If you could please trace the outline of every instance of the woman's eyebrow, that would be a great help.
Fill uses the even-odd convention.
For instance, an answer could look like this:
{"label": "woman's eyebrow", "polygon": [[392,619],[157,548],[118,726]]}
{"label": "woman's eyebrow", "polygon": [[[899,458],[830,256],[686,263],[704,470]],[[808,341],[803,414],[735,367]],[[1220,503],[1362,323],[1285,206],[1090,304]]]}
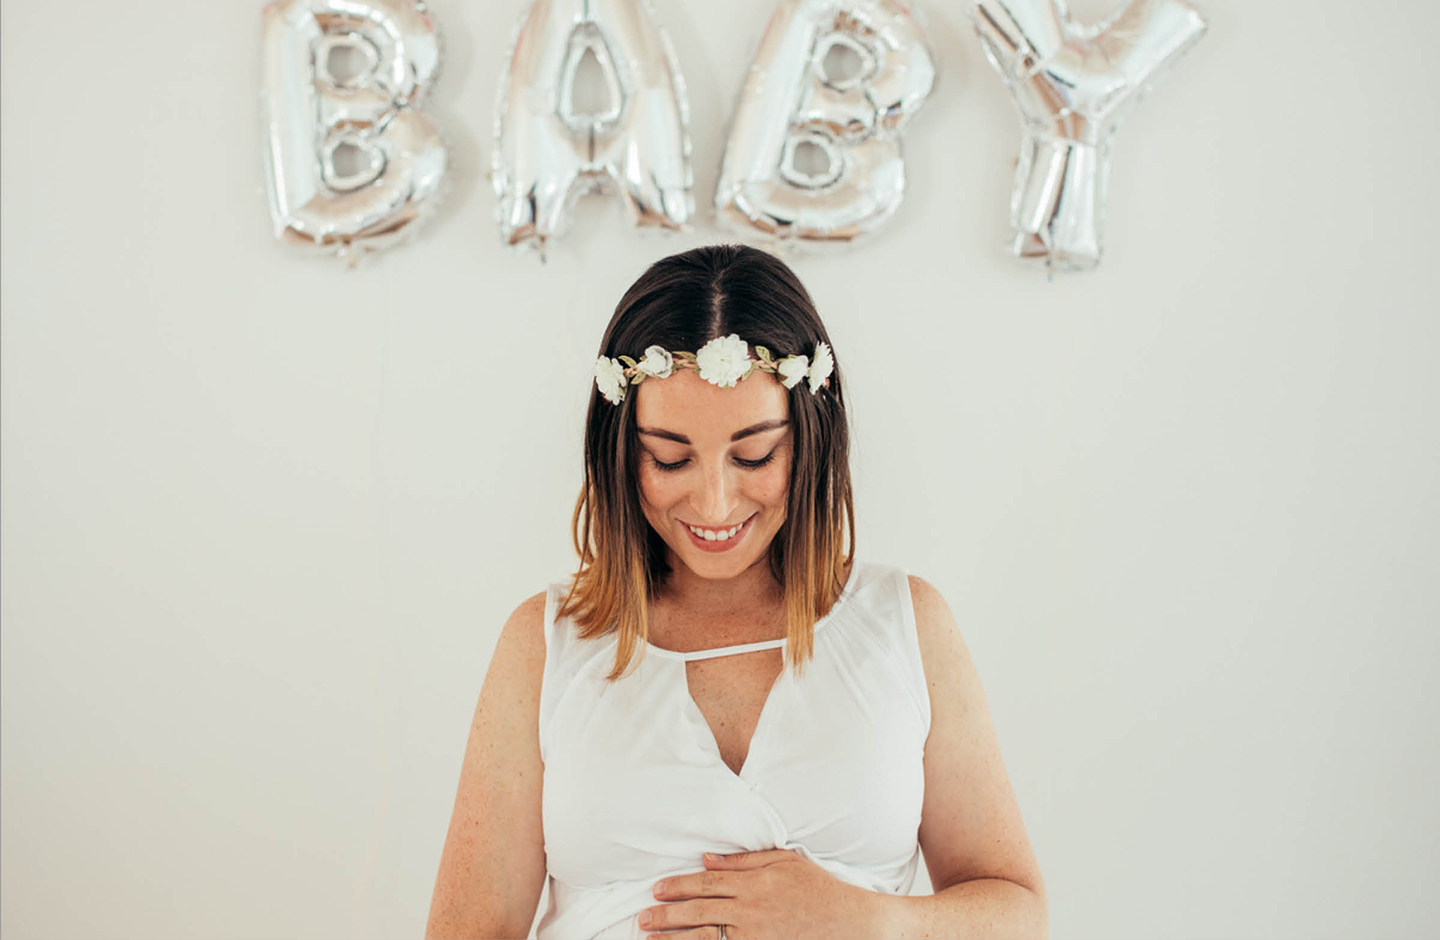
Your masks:
{"label": "woman's eyebrow", "polygon": [[749,436],[766,431],[786,427],[789,423],[787,419],[773,419],[761,422],[731,434],[731,441],[737,441]]}
{"label": "woman's eyebrow", "polygon": [[[783,427],[789,424],[788,420],[778,419],[772,419],[745,428],[732,434],[730,440],[733,442],[758,433]],[[688,437],[679,433],[663,429],[642,427],[637,429],[639,434],[660,437],[687,445],[692,443]]]}

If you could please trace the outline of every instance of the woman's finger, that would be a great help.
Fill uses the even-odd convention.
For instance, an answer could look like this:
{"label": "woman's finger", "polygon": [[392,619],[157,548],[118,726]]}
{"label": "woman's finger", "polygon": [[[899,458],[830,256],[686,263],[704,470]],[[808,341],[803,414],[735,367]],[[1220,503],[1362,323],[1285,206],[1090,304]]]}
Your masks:
{"label": "woman's finger", "polygon": [[[720,940],[719,925],[708,925],[701,927],[693,928],[680,931],[667,932],[662,934],[653,933],[646,935],[646,940]],[[730,937],[726,940],[738,940],[738,938]]]}
{"label": "woman's finger", "polygon": [[733,870],[757,868],[802,856],[797,851],[788,849],[772,849],[721,855],[706,852],[703,857],[703,863],[708,870],[727,869]]}
{"label": "woman's finger", "polygon": [[681,928],[699,928],[726,922],[736,913],[734,901],[723,898],[699,898],[664,904],[644,909],[637,918],[640,929],[653,932],[666,931]]}
{"label": "woman's finger", "polygon": [[652,894],[659,900],[679,900],[706,897],[734,897],[738,890],[733,880],[736,876],[726,871],[707,870],[698,872],[668,877],[655,884]]}

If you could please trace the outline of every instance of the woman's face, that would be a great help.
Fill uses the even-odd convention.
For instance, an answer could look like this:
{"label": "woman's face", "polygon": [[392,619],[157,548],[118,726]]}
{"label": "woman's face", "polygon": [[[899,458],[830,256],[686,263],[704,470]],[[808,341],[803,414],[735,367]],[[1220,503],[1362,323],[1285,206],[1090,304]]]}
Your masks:
{"label": "woman's face", "polygon": [[651,378],[634,388],[640,447],[638,472],[641,504],[647,519],[671,550],[673,567],[677,559],[699,576],[708,579],[730,579],[760,561],[786,517],[788,488],[793,456],[793,432],[789,422],[788,392],[772,375],[757,370],[731,388],[718,387],[687,368],[662,379]]}

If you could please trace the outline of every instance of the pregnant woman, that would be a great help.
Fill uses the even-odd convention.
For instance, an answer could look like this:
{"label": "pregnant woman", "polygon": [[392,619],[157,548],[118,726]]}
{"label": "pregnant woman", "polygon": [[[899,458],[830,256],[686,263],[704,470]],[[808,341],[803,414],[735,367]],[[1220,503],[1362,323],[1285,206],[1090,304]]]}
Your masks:
{"label": "pregnant woman", "polygon": [[[586,422],[583,488],[573,516],[579,571],[520,604],[503,628],[480,692],[429,916],[427,938],[526,937],[547,882],[550,900],[537,929],[540,940],[661,937],[691,940],[928,937],[1045,937],[1048,927],[1043,883],[1004,767],[981,685],[946,602],[931,585],[897,567],[855,557],[847,423],[840,368],[809,295],[787,265],[755,248],[724,246],[695,249],[654,263],[620,301],[603,338]],[[935,894],[908,896],[922,851]]]}

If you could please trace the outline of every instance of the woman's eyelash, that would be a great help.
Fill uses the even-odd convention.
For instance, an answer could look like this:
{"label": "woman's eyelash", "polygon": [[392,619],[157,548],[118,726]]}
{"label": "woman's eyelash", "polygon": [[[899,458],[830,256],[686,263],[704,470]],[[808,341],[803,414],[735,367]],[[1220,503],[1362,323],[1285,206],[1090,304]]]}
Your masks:
{"label": "woman's eyelash", "polygon": [[[679,471],[689,460],[687,459],[672,463],[666,463],[659,460],[650,454],[652,462],[657,469],[667,472]],[[770,463],[774,457],[774,450],[759,460],[751,461],[736,458],[737,463],[749,469],[758,469]]]}

